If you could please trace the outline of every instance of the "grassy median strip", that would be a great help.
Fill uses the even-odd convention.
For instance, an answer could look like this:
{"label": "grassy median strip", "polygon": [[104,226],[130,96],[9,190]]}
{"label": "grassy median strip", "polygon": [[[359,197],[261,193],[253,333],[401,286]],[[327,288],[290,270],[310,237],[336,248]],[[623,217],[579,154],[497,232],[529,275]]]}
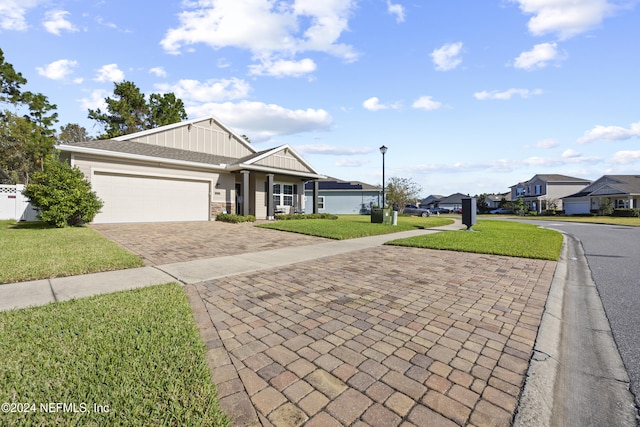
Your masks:
{"label": "grassy median strip", "polygon": [[0,254],[0,283],[6,283],[90,273],[143,266],[143,262],[139,257],[127,251],[90,228],[84,227],[52,228],[43,223],[17,223],[13,221],[0,221],[0,240],[2,247]]}
{"label": "grassy median strip", "polygon": [[205,350],[184,291],[178,284],[174,283],[0,313],[0,402],[12,405],[24,413],[1,411],[0,425],[124,425],[185,426],[189,425],[228,426],[228,418],[221,412],[205,357]]}
{"label": "grassy median strip", "polygon": [[534,225],[507,221],[480,220],[473,228],[474,232],[464,230],[454,231],[445,231],[432,234],[390,241],[386,244],[393,245],[467,252],[550,260],[558,260],[563,240],[562,235],[557,231],[541,228]]}
{"label": "grassy median strip", "polygon": [[392,226],[384,224],[371,223],[369,215],[339,215],[337,220],[327,219],[318,219],[279,221],[256,225],[259,227],[267,228],[339,240],[371,236],[385,234],[422,228],[428,228],[446,225],[453,223],[452,218],[440,217],[431,217],[427,218],[403,216],[398,217],[398,226]]}

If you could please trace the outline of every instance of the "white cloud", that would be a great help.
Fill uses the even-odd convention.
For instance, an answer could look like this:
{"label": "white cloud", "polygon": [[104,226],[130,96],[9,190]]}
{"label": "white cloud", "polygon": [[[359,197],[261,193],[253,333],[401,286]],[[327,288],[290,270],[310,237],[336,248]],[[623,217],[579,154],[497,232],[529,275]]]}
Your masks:
{"label": "white cloud", "polygon": [[442,107],[442,103],[433,100],[431,96],[422,96],[412,103],[412,107],[416,109],[422,109],[427,111],[436,110]]}
{"label": "white cloud", "polygon": [[277,57],[294,58],[296,54],[307,51],[315,51],[327,53],[351,61],[356,60],[358,55],[351,46],[338,42],[342,33],[348,29],[348,21],[357,0],[297,0],[293,3],[268,0],[241,1],[233,0],[196,0],[183,3],[184,10],[178,15],[179,26],[168,30],[160,44],[168,53],[177,54],[186,46],[202,43],[214,48],[233,47],[250,50],[255,58],[263,61]]}
{"label": "white cloud", "polygon": [[25,16],[28,10],[36,7],[45,1],[41,0],[2,0],[0,3],[0,29],[6,30],[23,31],[27,30],[29,26],[26,21]]}
{"label": "white cloud", "polygon": [[380,103],[379,97],[371,97],[363,102],[362,105],[364,108],[370,111],[376,111],[388,109],[397,109],[401,108],[400,103],[388,104],[390,105]]}
{"label": "white cloud", "polygon": [[560,144],[559,143],[558,141],[552,138],[548,138],[537,142],[534,144],[535,148],[546,149],[548,149],[556,147]]}
{"label": "white cloud", "polygon": [[237,103],[228,102],[222,103],[208,103],[185,108],[190,117],[197,117],[213,115],[232,128],[238,133],[248,135],[253,142],[263,142],[278,136],[289,135],[313,131],[325,131],[331,128],[333,121],[329,113],[322,109],[291,110],[275,104],[267,104],[259,102],[242,101]]}
{"label": "white cloud", "polygon": [[299,61],[289,60],[279,60],[275,61],[267,60],[261,64],[251,65],[249,68],[249,75],[264,75],[276,77],[282,77],[286,76],[299,77],[314,72],[317,67],[313,60],[306,58]]}
{"label": "white cloud", "polygon": [[640,151],[636,150],[633,151],[629,150],[624,151],[615,152],[610,161],[617,164],[626,164],[638,162],[640,161]]}
{"label": "white cloud", "polygon": [[390,2],[392,1],[388,0],[387,1],[388,13],[389,13],[396,16],[396,22],[401,23],[405,21],[405,11],[404,7],[400,4],[395,4]]}
{"label": "white cloud", "polygon": [[101,82],[118,82],[124,80],[124,73],[118,68],[117,64],[110,64],[102,66],[99,70],[94,80]]}
{"label": "white cloud", "polygon": [[341,159],[335,163],[336,168],[337,167],[360,167],[368,164],[371,162],[368,160],[364,159],[344,158],[346,159]]}
{"label": "white cloud", "polygon": [[528,21],[528,28],[531,34],[538,36],[549,34],[555,34],[561,39],[566,39],[585,32],[596,27],[615,10],[615,6],[607,0],[510,0],[511,2],[518,3],[521,9],[525,14],[534,16]]}
{"label": "white cloud", "polygon": [[163,67],[154,67],[150,69],[149,68],[149,72],[157,77],[163,78],[167,76],[167,73]]}
{"label": "white cloud", "polygon": [[586,131],[583,137],[579,138],[577,142],[580,144],[588,143],[600,140],[609,141],[614,141],[625,140],[640,136],[640,121],[632,124],[629,129],[618,126],[603,126],[599,125],[590,130]]}
{"label": "white cloud", "polygon": [[564,151],[561,156],[564,159],[575,159],[583,156],[582,155],[582,154],[572,149],[568,149]]}
{"label": "white cloud", "polygon": [[438,71],[447,71],[452,70],[462,63],[460,56],[462,52],[463,44],[461,41],[456,43],[452,43],[446,44],[439,48],[434,50],[430,55]]}
{"label": "white cloud", "polygon": [[83,110],[94,109],[100,108],[102,111],[106,111],[107,107],[105,100],[108,97],[113,94],[111,94],[105,90],[99,89],[91,92],[88,98],[83,98],[79,100],[79,102]]}
{"label": "white cloud", "polygon": [[236,78],[229,79],[209,80],[205,82],[201,82],[197,80],[183,79],[172,85],[163,84],[155,86],[159,89],[165,92],[172,92],[186,103],[211,102],[218,102],[246,98],[251,90],[250,86],[246,81]]}
{"label": "white cloud", "polygon": [[296,145],[295,149],[300,153],[309,154],[339,155],[359,155],[371,153],[377,149],[369,147],[354,147],[336,146],[324,144],[310,144],[308,145]]}
{"label": "white cloud", "polygon": [[529,51],[523,52],[515,59],[513,66],[520,69],[528,70],[545,68],[551,61],[558,61],[566,59],[566,55],[561,55],[558,51],[556,43],[543,43],[534,45],[533,49]]}
{"label": "white cloud", "polygon": [[73,73],[73,69],[78,65],[77,61],[73,60],[61,59],[62,60],[55,61],[49,64],[44,67],[36,67],[38,74],[47,78],[54,80],[61,80]]}
{"label": "white cloud", "polygon": [[531,90],[527,89],[511,88],[507,90],[502,92],[498,91],[483,91],[474,93],[474,97],[479,100],[510,100],[513,96],[517,95],[523,98],[528,98],[531,96],[535,96],[540,95],[544,92],[540,89]]}
{"label": "white cloud", "polygon": [[43,20],[43,25],[48,32],[59,36],[62,29],[67,31],[74,32],[78,31],[77,27],[76,27],[69,21],[65,18],[71,13],[61,10],[54,10],[46,12],[44,22]]}

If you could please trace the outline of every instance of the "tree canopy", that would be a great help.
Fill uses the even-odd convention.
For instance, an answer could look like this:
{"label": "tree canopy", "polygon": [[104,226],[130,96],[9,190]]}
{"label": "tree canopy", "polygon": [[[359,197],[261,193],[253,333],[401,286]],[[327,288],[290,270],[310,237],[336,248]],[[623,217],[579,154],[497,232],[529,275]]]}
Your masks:
{"label": "tree canopy", "polygon": [[386,184],[385,195],[385,200],[389,206],[397,203],[401,210],[403,209],[406,204],[415,202],[419,197],[419,195],[422,190],[419,184],[416,183],[410,178],[391,177]]}
{"label": "tree canopy", "polygon": [[114,90],[113,97],[105,97],[106,113],[99,108],[94,110],[89,109],[88,118],[95,120],[104,127],[104,133],[98,137],[104,139],[111,138],[182,121],[187,118],[183,102],[172,93],[162,94],[154,93],[150,95],[148,101],[140,89],[132,81],[125,81],[118,83],[114,83]]}
{"label": "tree canopy", "polygon": [[57,106],[50,103],[46,95],[21,90],[28,81],[21,74],[14,69],[13,65],[5,61],[4,52],[0,49],[0,116],[0,168],[6,171],[13,181],[20,183],[28,183],[31,174],[37,170],[42,170],[44,158],[51,153],[55,142],[55,134],[54,125],[58,121]]}

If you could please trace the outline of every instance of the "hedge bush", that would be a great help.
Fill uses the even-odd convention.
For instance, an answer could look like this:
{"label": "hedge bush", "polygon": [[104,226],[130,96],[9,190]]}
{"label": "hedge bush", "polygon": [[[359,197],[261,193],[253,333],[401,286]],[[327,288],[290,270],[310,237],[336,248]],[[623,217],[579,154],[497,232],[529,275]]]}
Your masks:
{"label": "hedge bush", "polygon": [[216,216],[216,221],[219,221],[231,223],[252,222],[256,222],[256,217],[252,215],[245,216],[234,214],[227,214],[223,213]]}
{"label": "hedge bush", "polygon": [[60,160],[57,156],[52,154],[45,158],[43,164],[43,170],[34,173],[30,182],[22,193],[30,199],[30,203],[41,211],[37,217],[50,225],[60,228],[68,226],[76,226],[91,222],[104,204],[91,189],[91,185],[84,177],[83,173],[76,167],[71,167],[69,163]]}
{"label": "hedge bush", "polygon": [[295,220],[316,219],[328,219],[337,220],[338,216],[334,214],[322,213],[316,214],[278,214],[274,216],[278,220]]}
{"label": "hedge bush", "polygon": [[614,209],[611,216],[620,217],[640,217],[640,209]]}

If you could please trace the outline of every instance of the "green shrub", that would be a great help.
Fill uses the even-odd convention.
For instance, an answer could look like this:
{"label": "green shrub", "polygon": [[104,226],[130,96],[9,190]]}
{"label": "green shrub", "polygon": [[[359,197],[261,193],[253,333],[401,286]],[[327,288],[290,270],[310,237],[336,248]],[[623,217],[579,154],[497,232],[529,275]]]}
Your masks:
{"label": "green shrub", "polygon": [[40,210],[38,218],[51,225],[60,228],[67,226],[76,226],[91,222],[104,204],[91,189],[91,185],[84,177],[81,171],[76,167],[72,167],[66,162],[62,161],[55,155],[49,155],[44,159],[42,171],[38,171],[33,174],[31,181],[22,193],[30,199],[31,204]]}
{"label": "green shrub", "polygon": [[527,212],[527,216],[537,216],[538,214],[538,212],[536,211],[532,211],[534,210]]}
{"label": "green shrub", "polygon": [[612,213],[612,216],[619,217],[640,217],[640,209],[614,209]]}
{"label": "green shrub", "polygon": [[216,221],[219,221],[231,223],[252,222],[256,222],[256,217],[252,215],[245,216],[234,214],[227,214],[223,213],[216,216]]}
{"label": "green shrub", "polygon": [[278,220],[294,220],[315,219],[328,219],[337,220],[338,216],[333,214],[323,213],[316,214],[278,214],[274,216]]}

